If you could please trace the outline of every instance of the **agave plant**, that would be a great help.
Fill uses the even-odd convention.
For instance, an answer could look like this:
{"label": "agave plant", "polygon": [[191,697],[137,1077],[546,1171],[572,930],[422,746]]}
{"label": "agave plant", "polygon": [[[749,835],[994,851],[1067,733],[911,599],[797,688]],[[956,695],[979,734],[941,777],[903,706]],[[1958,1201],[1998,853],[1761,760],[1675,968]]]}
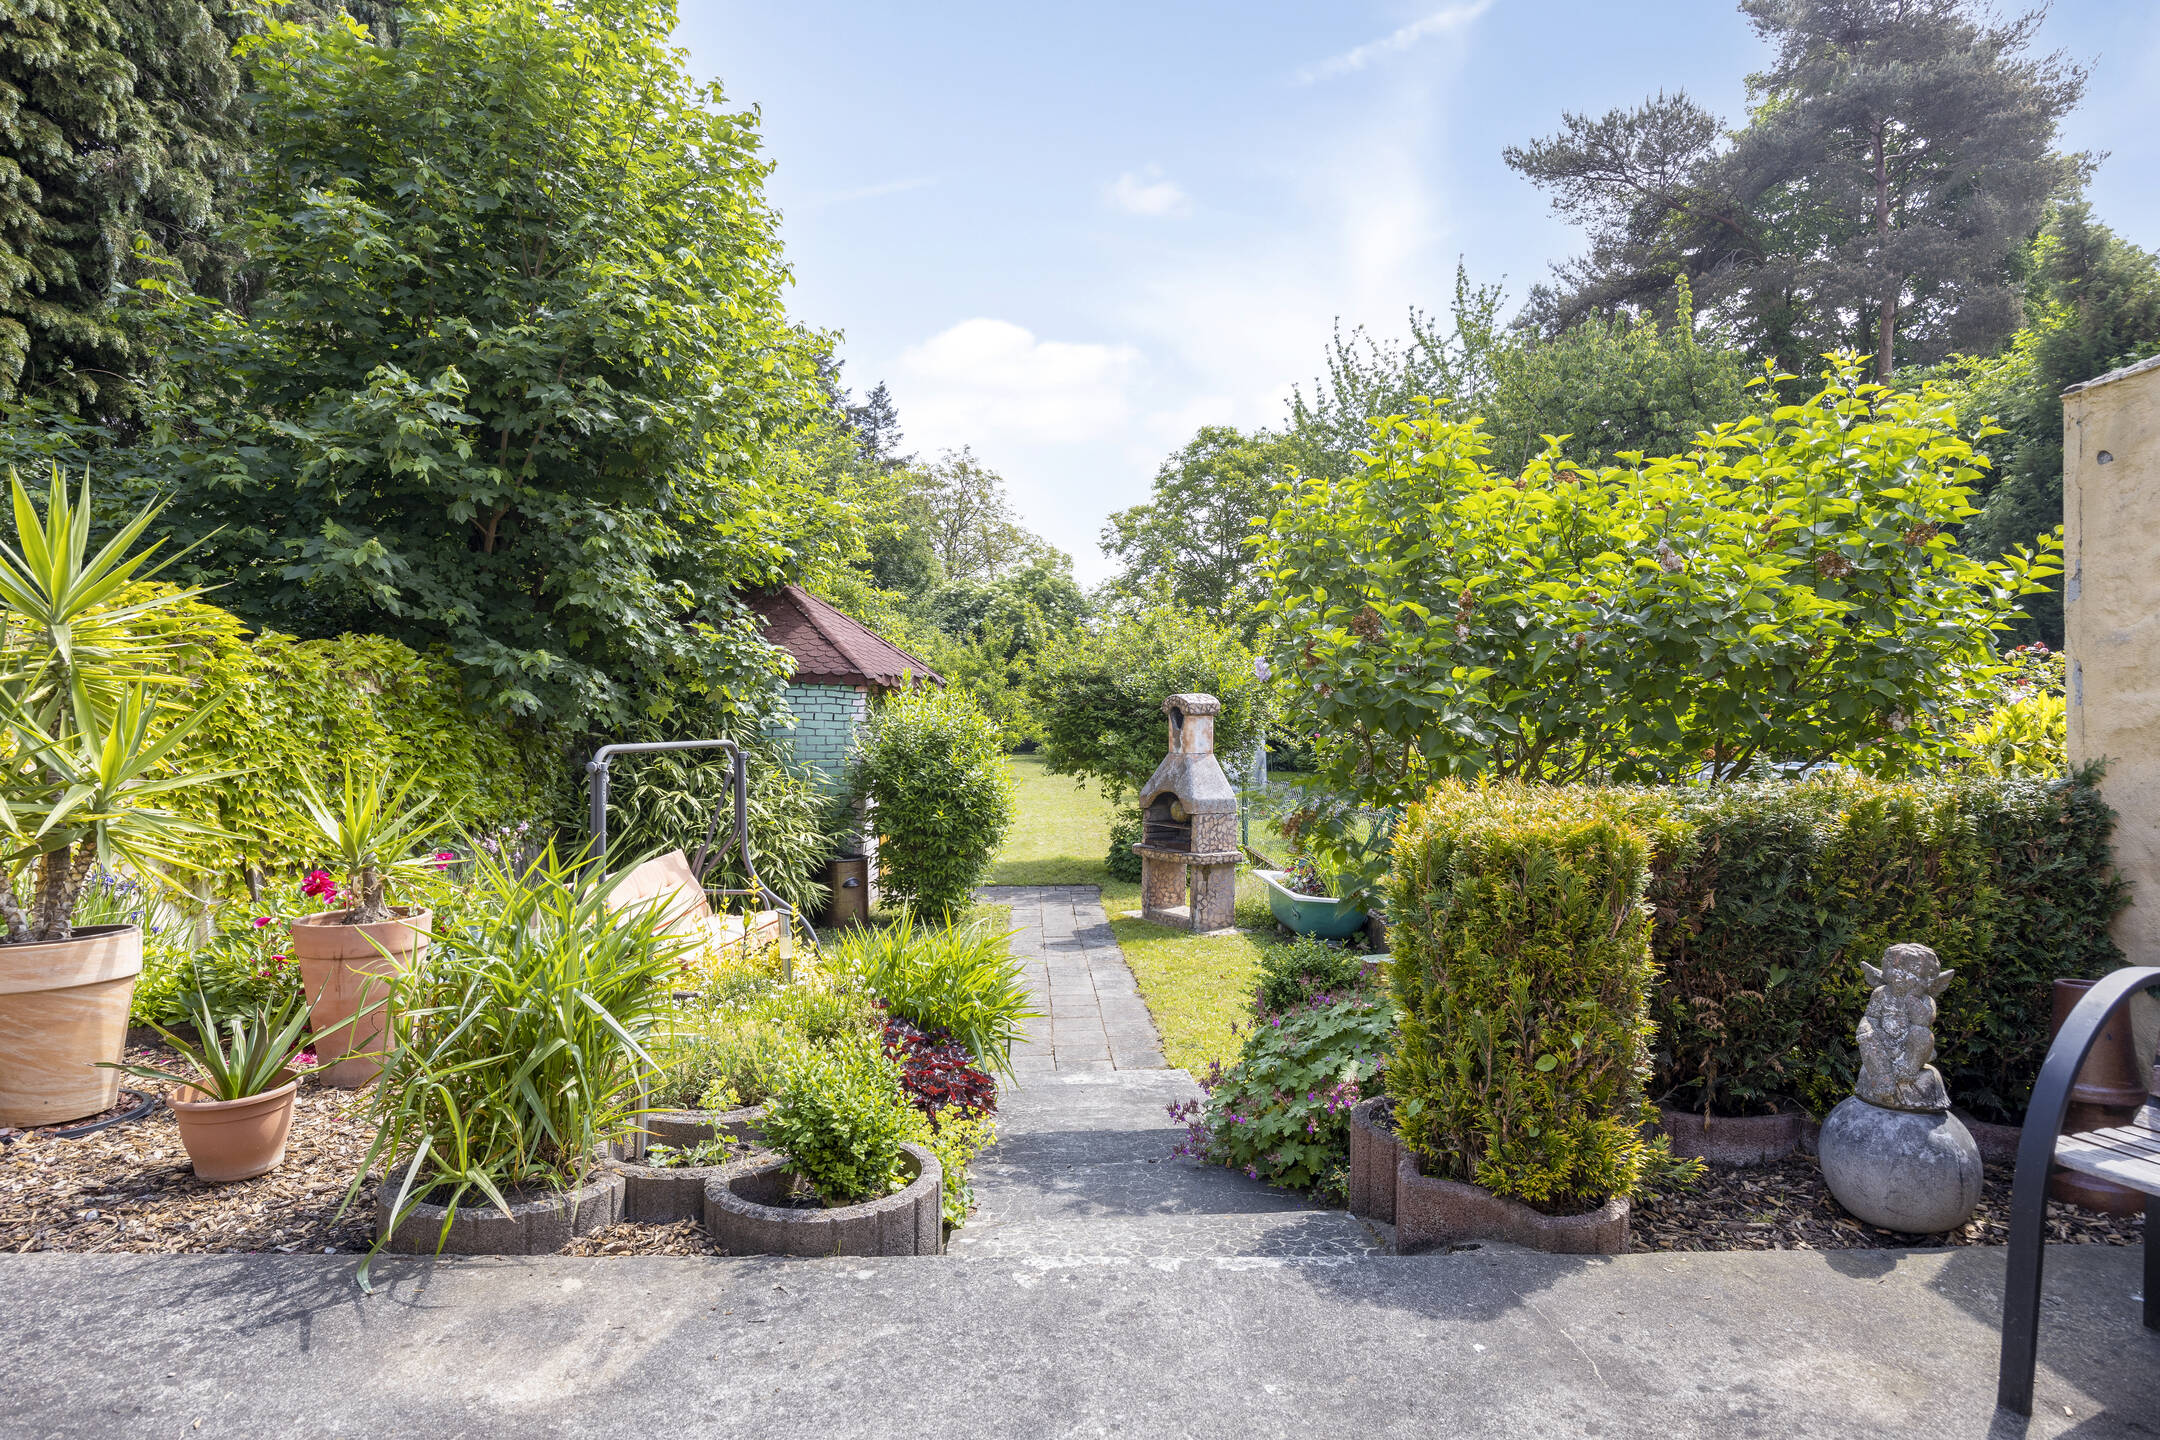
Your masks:
{"label": "agave plant", "polygon": [[223,1032],[204,998],[198,996],[192,1020],[201,1043],[194,1044],[153,1022],[152,1027],[193,1067],[193,1073],[133,1063],[99,1062],[101,1068],[116,1069],[135,1077],[192,1087],[211,1101],[232,1101],[264,1094],[284,1083],[281,1078],[307,1040],[308,1008],[291,999],[278,1009],[259,1008],[246,1016],[229,1016]]}
{"label": "agave plant", "polygon": [[9,944],[70,939],[74,909],[94,865],[124,862],[145,878],[188,866],[191,844],[216,832],[180,817],[159,802],[177,790],[226,777],[230,772],[184,772],[175,764],[182,743],[224,702],[221,695],[184,702],[168,690],[180,682],[158,668],[166,646],[146,636],[140,620],[201,592],[166,588],[145,597],[126,588],[155,575],[167,562],[151,564],[162,542],[129,553],[161,508],[154,503],[139,513],[93,556],[89,548],[91,497],[87,476],[74,500],[56,466],[43,517],[11,468],[16,543],[0,542],[0,742],[9,753],[0,765],[0,905]]}

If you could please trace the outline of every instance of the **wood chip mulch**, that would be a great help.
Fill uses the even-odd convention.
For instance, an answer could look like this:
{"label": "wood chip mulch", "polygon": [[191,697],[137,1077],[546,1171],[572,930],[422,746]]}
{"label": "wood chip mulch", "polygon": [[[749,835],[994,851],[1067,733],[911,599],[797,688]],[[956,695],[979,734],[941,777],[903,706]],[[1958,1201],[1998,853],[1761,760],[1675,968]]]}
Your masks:
{"label": "wood chip mulch", "polygon": [[[1814,1158],[1797,1153],[1781,1161],[1754,1167],[1709,1167],[1695,1184],[1633,1203],[1630,1225],[1630,1252],[1802,1249],[1807,1250],[1995,1245],[2007,1244],[2012,1166],[1988,1166],[1980,1206],[1974,1218],[1958,1231],[1936,1236],[1908,1236],[1868,1226],[1847,1215],[1830,1194]],[[2138,1244],[2143,1236],[2140,1217],[2117,1217],[2054,1201],[2049,1208],[2046,1236],[2051,1243]]]}
{"label": "wood chip mulch", "polygon": [[606,1227],[587,1236],[572,1239],[560,1253],[571,1256],[603,1257],[656,1256],[716,1256],[727,1254],[698,1222],[687,1220],[663,1225],[625,1222]]}
{"label": "wood chip mulch", "polygon": [[[364,1117],[365,1096],[304,1079],[296,1097],[294,1120],[285,1161],[264,1176],[221,1186],[195,1179],[170,1110],[161,1105],[145,1117],[74,1139],[57,1138],[48,1130],[13,1131],[0,1146],[0,1254],[43,1251],[160,1253],[363,1252],[372,1241],[374,1186],[366,1183],[341,1220],[337,1215],[374,1132]],[[162,1086],[129,1082],[154,1093]]]}

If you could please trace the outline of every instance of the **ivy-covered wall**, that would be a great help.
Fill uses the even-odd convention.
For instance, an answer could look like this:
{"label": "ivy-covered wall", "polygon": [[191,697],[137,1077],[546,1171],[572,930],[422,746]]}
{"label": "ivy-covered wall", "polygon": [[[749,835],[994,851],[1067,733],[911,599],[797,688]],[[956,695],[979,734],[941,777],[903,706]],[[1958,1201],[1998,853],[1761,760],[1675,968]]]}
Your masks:
{"label": "ivy-covered wall", "polygon": [[550,738],[512,728],[463,704],[457,668],[445,657],[419,654],[395,640],[365,634],[306,641],[276,632],[250,633],[237,616],[200,601],[183,603],[160,622],[160,636],[173,647],[174,682],[226,695],[225,702],[175,759],[185,769],[233,772],[177,796],[174,807],[227,833],[202,849],[209,887],[228,894],[243,886],[248,867],[271,871],[318,861],[297,797],[303,773],[327,792],[342,784],[342,763],[420,777],[461,830],[477,835],[524,820],[544,829],[562,810],[574,777]]}

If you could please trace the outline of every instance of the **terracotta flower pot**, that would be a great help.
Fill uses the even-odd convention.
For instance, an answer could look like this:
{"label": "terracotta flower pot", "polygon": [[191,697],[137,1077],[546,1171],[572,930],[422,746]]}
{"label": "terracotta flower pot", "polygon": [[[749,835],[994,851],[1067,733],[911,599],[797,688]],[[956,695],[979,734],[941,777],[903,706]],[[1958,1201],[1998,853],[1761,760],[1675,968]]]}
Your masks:
{"label": "terracotta flower pot", "polygon": [[120,1071],[96,1068],[98,1062],[122,1059],[132,995],[142,964],[141,928],[130,925],[83,927],[68,941],[0,945],[0,1125],[29,1126],[59,1123],[100,1113],[118,1102]]}
{"label": "terracotta flower pot", "polygon": [[[402,973],[429,942],[432,911],[394,906],[397,919],[365,925],[344,924],[336,918],[345,912],[321,912],[295,919],[291,926],[293,950],[310,1007],[311,1025],[319,1037],[314,1046],[322,1078],[331,1085],[354,1089],[372,1082],[380,1073],[389,1015],[387,977]],[[365,1005],[376,1007],[356,1024],[333,1030]]]}
{"label": "terracotta flower pot", "polygon": [[282,1162],[288,1141],[298,1080],[288,1076],[280,1086],[261,1094],[230,1101],[209,1101],[201,1091],[189,1086],[178,1087],[166,1097],[198,1179],[214,1183],[232,1182],[264,1174]]}

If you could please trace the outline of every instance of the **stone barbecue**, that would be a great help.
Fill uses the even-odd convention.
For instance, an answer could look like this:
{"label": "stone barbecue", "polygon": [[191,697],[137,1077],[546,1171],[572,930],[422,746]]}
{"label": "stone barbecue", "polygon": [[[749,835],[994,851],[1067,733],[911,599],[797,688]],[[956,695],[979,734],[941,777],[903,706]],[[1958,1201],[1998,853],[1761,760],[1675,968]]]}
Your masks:
{"label": "stone barbecue", "polygon": [[1173,694],[1165,700],[1169,752],[1139,793],[1143,834],[1132,850],[1142,859],[1142,918],[1153,923],[1205,933],[1231,929],[1234,922],[1235,871],[1240,858],[1238,810],[1235,794],[1214,752],[1214,724],[1222,705],[1215,696],[1203,694]]}

